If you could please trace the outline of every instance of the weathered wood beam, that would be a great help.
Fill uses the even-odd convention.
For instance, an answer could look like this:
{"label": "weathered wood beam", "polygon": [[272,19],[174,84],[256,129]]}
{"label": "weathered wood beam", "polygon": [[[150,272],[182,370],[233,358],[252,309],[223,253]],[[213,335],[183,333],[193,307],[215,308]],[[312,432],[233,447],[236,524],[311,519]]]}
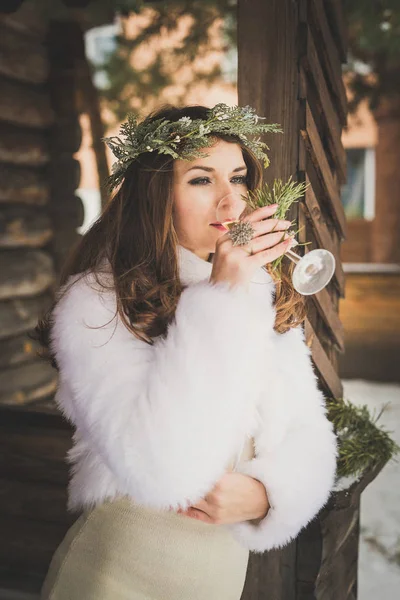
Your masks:
{"label": "weathered wood beam", "polygon": [[54,120],[54,115],[46,89],[38,86],[29,86],[0,77],[0,121],[21,125],[34,128],[48,128]]}
{"label": "weathered wood beam", "polygon": [[315,304],[322,319],[326,325],[337,348],[342,352],[344,352],[344,333],[343,326],[339,318],[336,308],[332,302],[332,300],[326,288],[308,298]]}
{"label": "weathered wood beam", "polygon": [[0,546],[0,565],[6,565],[11,572],[17,572],[21,582],[21,577],[31,577],[31,572],[43,579],[55,550],[63,538],[68,528],[72,523],[71,517],[69,523],[61,523],[45,522],[34,519],[23,519],[0,514],[0,529],[2,533],[2,542]]}
{"label": "weathered wood beam", "polygon": [[56,148],[59,153],[72,154],[76,153],[80,148],[82,141],[82,130],[77,114],[71,115],[59,115],[56,122],[51,126],[51,142],[52,148]]}
{"label": "weathered wood beam", "polygon": [[28,247],[39,248],[45,246],[53,236],[49,215],[39,209],[35,211],[30,207],[21,205],[4,205],[0,215],[0,248],[11,248]]}
{"label": "weathered wood beam", "polygon": [[22,363],[31,361],[38,353],[41,349],[39,342],[31,339],[28,334],[30,332],[26,332],[15,336],[16,337],[9,337],[0,340],[0,370],[11,366],[15,366]]}
{"label": "weathered wood beam", "polygon": [[[1,500],[1,510],[2,516],[7,516],[15,518],[31,518],[45,522],[63,523],[69,520],[66,516],[67,488],[63,485],[55,485],[55,482],[48,483],[41,481],[19,481],[14,478],[10,479],[5,478],[5,474],[0,478]],[[43,502],[43,498],[46,498],[46,502]]]}
{"label": "weathered wood beam", "polygon": [[16,166],[9,164],[0,163],[0,204],[6,203],[25,204],[36,206],[43,206],[47,204],[50,196],[50,186],[47,178],[44,172],[38,169]]}
{"label": "weathered wood beam", "polygon": [[50,293],[46,292],[45,294],[31,297],[19,298],[15,298],[0,301],[0,341],[10,337],[14,337],[32,330],[37,325],[38,316],[51,306],[52,297]]}
{"label": "weathered wood beam", "polygon": [[49,151],[46,138],[42,132],[38,132],[24,128],[0,122],[0,162],[10,163],[17,166],[25,166],[40,167],[49,163]]}
{"label": "weathered wood beam", "polygon": [[337,111],[339,115],[341,124],[345,126],[347,122],[347,101],[346,92],[342,77],[341,60],[338,49],[329,26],[324,6],[323,0],[310,0],[309,6],[310,8],[308,17],[313,23],[314,29],[318,35],[319,39],[318,47],[320,47],[322,63],[327,73],[327,80],[333,94]]}
{"label": "weathered wood beam", "polygon": [[305,335],[307,344],[311,350],[313,360],[319,375],[321,378],[327,390],[331,393],[333,397],[340,398],[343,394],[343,387],[340,379],[319,340],[311,324],[307,318],[305,324]]}
{"label": "weathered wood beam", "polygon": [[[292,0],[238,0],[237,14],[238,36],[238,103],[243,106],[248,104],[254,107],[259,115],[266,117],[266,123],[279,123],[282,127],[284,134],[269,134],[261,138],[268,144],[271,163],[264,175],[266,181],[271,182],[277,177],[285,180],[291,176],[296,180],[298,169],[298,141],[299,135],[298,106],[298,4]],[[278,552],[252,555],[249,564],[242,599],[247,600],[266,597],[280,599],[295,600],[294,592],[296,585],[296,544],[290,544]],[[293,213],[289,218],[297,220],[297,214]],[[284,577],[277,575],[285,573]]]}
{"label": "weathered wood beam", "polygon": [[[0,472],[2,477],[24,482],[27,488],[30,481],[41,482],[50,484],[54,486],[62,486],[66,489],[69,481],[68,470],[68,466],[62,467],[65,460],[66,453],[71,448],[71,442],[70,438],[61,444],[57,449],[57,455],[51,454],[47,456],[43,456],[39,453],[35,437],[32,441],[28,436],[18,442],[18,445],[13,444],[9,436],[3,437],[4,441],[0,441]],[[53,432],[53,437],[56,437],[57,432]],[[62,455],[59,455],[62,449]]]}
{"label": "weathered wood beam", "polygon": [[343,206],[337,186],[335,184],[325,153],[309,104],[305,101],[301,101],[303,106],[300,130],[311,159],[314,165],[326,193],[330,211],[338,227],[341,238],[345,240],[347,227],[346,219]]}
{"label": "weathered wood beam", "polygon": [[[2,422],[0,429],[1,434],[0,443],[0,447],[7,446],[13,454],[17,454],[18,450],[27,456],[34,456],[41,457],[43,461],[56,462],[61,466],[65,458],[65,453],[71,445],[72,441],[73,426],[58,412],[53,415],[43,415],[55,418],[42,425],[40,414],[30,412],[30,407],[25,408],[20,406],[12,407],[7,407],[1,406],[0,411]],[[25,414],[29,413],[29,417],[25,420],[20,414],[20,426],[17,419],[20,411],[24,411]],[[14,410],[18,411],[14,416],[5,413],[8,411]],[[61,483],[67,482],[67,478],[63,477]],[[49,427],[53,421],[54,427]],[[49,481],[46,476],[44,481]]]}
{"label": "weathered wood beam", "polygon": [[[52,188],[55,193],[52,197],[52,201],[49,206],[49,211],[53,210],[53,203],[59,204],[67,198],[72,197],[79,186],[81,175],[81,166],[79,161],[72,156],[59,153],[59,156],[52,159],[51,168],[51,172]],[[59,181],[63,181],[63,185],[61,189],[59,189]]]}
{"label": "weathered wood beam", "polygon": [[15,404],[19,405],[39,400],[54,394],[57,387],[57,372],[49,363],[40,359],[28,363],[0,371],[0,403],[11,405]]}
{"label": "weathered wood beam", "polygon": [[326,9],[327,19],[329,23],[338,49],[341,62],[343,63],[347,63],[347,30],[344,11],[344,5],[342,1],[334,0],[325,0],[324,4]]}
{"label": "weathered wood beam", "polygon": [[52,202],[49,205],[48,212],[51,217],[53,225],[56,229],[64,224],[67,229],[73,230],[81,226],[84,219],[84,207],[81,198],[75,194],[67,195],[60,194],[57,198],[52,198]]}
{"label": "weathered wood beam", "polygon": [[[248,104],[256,108],[258,114],[265,116],[267,123],[280,123],[284,134],[268,134],[265,139],[270,149],[271,164],[265,172],[266,180],[271,181],[275,178],[287,179],[290,175],[296,176],[298,153],[298,102],[297,98],[298,78],[297,32],[298,22],[298,10],[297,3],[278,0],[241,0],[238,4],[238,98],[240,106]],[[277,27],[282,27],[285,33],[277,36]]]}
{"label": "weathered wood beam", "polygon": [[44,292],[54,284],[55,277],[52,258],[46,253],[40,250],[3,250],[0,254],[0,299],[12,299],[19,297],[33,296]]}
{"label": "weathered wood beam", "polygon": [[319,56],[309,27],[302,26],[303,34],[306,38],[305,43],[306,50],[305,54],[301,57],[300,62],[308,75],[312,79],[314,87],[320,106],[319,114],[326,126],[328,133],[326,137],[333,157],[340,182],[344,183],[346,180],[347,162],[346,153],[341,140],[341,135],[342,127],[339,121],[337,112],[334,107],[332,101],[320,63]]}
{"label": "weathered wood beam", "polygon": [[311,220],[315,235],[321,247],[331,252],[335,257],[336,264],[334,275],[338,289],[342,298],[344,297],[345,285],[345,277],[341,260],[340,255],[334,243],[329,230],[329,226],[322,213],[320,206],[310,182],[307,176],[305,178],[308,185],[303,202],[299,204],[301,210],[305,210],[305,216]]}
{"label": "weathered wood beam", "polygon": [[49,65],[45,47],[34,38],[26,34],[26,32],[7,26],[4,22],[0,21],[0,74],[4,75],[9,78],[32,84],[42,84],[47,80],[49,69]]}

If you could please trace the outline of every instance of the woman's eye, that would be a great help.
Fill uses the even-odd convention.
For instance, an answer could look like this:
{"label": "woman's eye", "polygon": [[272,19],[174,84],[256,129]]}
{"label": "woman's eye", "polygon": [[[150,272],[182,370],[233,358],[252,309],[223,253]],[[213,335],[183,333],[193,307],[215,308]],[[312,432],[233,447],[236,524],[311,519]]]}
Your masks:
{"label": "woman's eye", "polygon": [[[202,177],[204,178],[198,178],[190,181],[189,183],[192,185],[199,185],[197,184],[203,185],[205,181],[205,183],[209,183],[210,179],[206,177]],[[230,181],[237,180],[236,183],[242,184],[246,184],[246,177],[244,176],[239,176],[232,178],[232,180]]]}

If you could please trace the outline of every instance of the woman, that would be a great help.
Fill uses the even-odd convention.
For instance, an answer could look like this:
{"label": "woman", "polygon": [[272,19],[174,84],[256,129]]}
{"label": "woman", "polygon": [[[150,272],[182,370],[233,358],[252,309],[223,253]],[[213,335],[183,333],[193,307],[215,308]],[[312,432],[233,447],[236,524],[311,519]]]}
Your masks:
{"label": "woman", "polygon": [[[261,552],[288,544],[316,514],[328,498],[335,476],[336,443],[300,326],[305,310],[286,273],[278,283],[260,267],[280,257],[293,242],[287,231],[291,222],[272,218],[276,206],[259,208],[246,218],[255,231],[249,245],[235,246],[227,229],[216,224],[216,207],[222,203],[225,221],[236,219],[245,205],[240,195],[261,185],[260,147],[254,146],[257,157],[241,128],[249,113],[224,114],[198,105],[179,109],[168,105],[149,116],[140,126],[131,122],[125,145],[113,146],[119,161],[114,171],[114,183],[123,184],[72,254],[61,280],[62,288],[50,318],[41,322],[38,330],[60,374],[56,402],[75,428],[74,444],[67,457],[72,466],[68,509],[82,512],[54,554],[43,588],[41,600],[240,600],[250,551]],[[160,120],[185,128],[189,142],[209,152],[189,161],[180,133],[168,147],[171,131]]]}

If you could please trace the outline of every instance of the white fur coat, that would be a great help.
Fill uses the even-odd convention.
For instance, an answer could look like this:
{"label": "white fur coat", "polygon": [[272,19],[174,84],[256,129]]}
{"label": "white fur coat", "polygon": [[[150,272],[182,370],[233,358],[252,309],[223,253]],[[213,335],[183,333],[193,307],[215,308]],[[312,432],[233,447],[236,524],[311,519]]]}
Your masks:
{"label": "white fur coat", "polygon": [[75,427],[74,444],[68,455],[72,473],[69,490],[69,510],[76,510],[122,495],[130,495],[137,502],[159,509],[186,508],[206,495],[223,475],[233,456],[239,453],[246,433],[255,439],[255,458],[238,464],[236,470],[256,478],[265,485],[271,507],[266,517],[258,524],[248,521],[226,525],[238,541],[251,551],[260,552],[285,545],[313,518],[327,501],[334,482],[336,459],[336,439],[325,413],[323,394],[319,390],[301,328],[278,335],[273,329],[275,310],[272,304],[273,281],[261,268],[247,290],[241,288],[229,289],[227,284],[209,282],[212,265],[179,246],[180,273],[183,283],[188,285],[179,299],[175,320],[165,338],[158,337],[153,347],[135,338],[115,316],[115,292],[98,290],[90,273],[70,288],[54,309],[51,343],[60,367],[60,378],[55,402]]}

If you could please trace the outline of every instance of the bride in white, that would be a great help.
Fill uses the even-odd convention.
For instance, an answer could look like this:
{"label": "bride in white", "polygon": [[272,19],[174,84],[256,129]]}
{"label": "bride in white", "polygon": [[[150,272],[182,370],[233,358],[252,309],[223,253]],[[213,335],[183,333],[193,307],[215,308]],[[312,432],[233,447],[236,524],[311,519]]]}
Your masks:
{"label": "bride in white", "polygon": [[[281,256],[291,244],[287,221],[274,219],[274,207],[260,208],[247,217],[256,231],[248,247],[234,246],[228,232],[215,223],[215,210],[222,197],[227,199],[227,220],[235,215],[229,214],[229,199],[260,184],[262,170],[258,159],[234,132],[234,121],[230,135],[218,133],[209,142],[207,157],[185,160],[152,151],[141,153],[125,165],[120,188],[72,254],[64,272],[60,292],[49,318],[38,327],[60,376],[56,403],[75,427],[74,444],[67,457],[71,465],[68,508],[80,514],[54,554],[42,591],[42,600],[240,600],[250,551],[263,552],[289,544],[326,503],[334,482],[337,450],[332,426],[328,419],[301,326],[305,310],[287,275],[278,285],[261,267]],[[209,108],[196,106],[183,108],[165,107],[148,117],[147,124],[163,117],[176,124],[182,117],[207,120]]]}

